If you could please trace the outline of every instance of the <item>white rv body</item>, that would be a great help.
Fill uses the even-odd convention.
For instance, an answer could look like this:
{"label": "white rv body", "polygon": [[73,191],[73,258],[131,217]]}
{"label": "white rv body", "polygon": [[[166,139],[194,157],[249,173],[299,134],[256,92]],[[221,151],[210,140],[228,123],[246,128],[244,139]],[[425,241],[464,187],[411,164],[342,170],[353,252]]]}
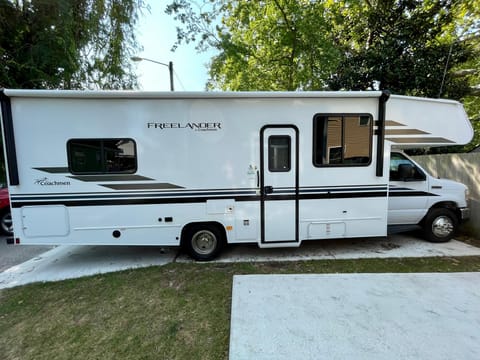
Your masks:
{"label": "white rv body", "polygon": [[211,236],[223,236],[227,243],[257,243],[261,247],[299,246],[305,240],[333,238],[383,236],[387,235],[390,153],[392,147],[437,146],[468,143],[474,133],[461,104],[453,101],[424,99],[387,95],[379,92],[249,93],[170,93],[4,90],[2,96],[2,122],[16,244],[142,245],[180,245],[193,230],[203,226],[212,231],[197,239],[197,244],[208,243]]}

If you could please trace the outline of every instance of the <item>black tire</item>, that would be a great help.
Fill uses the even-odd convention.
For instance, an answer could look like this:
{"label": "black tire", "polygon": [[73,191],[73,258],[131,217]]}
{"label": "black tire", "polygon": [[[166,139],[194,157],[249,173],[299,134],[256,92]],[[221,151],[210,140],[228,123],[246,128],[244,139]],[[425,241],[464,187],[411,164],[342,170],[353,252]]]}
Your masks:
{"label": "black tire", "polygon": [[10,211],[9,211],[2,213],[0,216],[0,231],[5,235],[9,236],[13,235],[13,225]]}
{"label": "black tire", "polygon": [[459,225],[459,221],[456,215],[452,210],[445,208],[434,208],[429,211],[424,220],[423,227],[426,240],[436,243],[446,242],[452,239],[456,235]]}
{"label": "black tire", "polygon": [[225,242],[225,238],[224,235],[219,227],[215,225],[206,224],[204,225],[200,224],[191,226],[186,230],[183,238],[182,245],[185,250],[194,260],[201,261],[209,261],[214,259],[219,254],[223,247]]}

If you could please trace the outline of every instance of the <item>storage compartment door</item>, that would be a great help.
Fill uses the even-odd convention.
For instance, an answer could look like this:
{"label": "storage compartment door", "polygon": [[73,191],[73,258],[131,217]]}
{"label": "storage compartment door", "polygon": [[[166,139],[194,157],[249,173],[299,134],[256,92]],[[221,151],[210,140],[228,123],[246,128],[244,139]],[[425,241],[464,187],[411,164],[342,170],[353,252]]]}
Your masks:
{"label": "storage compartment door", "polygon": [[51,206],[30,206],[24,207],[21,209],[23,233],[28,237],[67,236],[70,230],[68,212],[67,207],[60,205],[53,205]]}

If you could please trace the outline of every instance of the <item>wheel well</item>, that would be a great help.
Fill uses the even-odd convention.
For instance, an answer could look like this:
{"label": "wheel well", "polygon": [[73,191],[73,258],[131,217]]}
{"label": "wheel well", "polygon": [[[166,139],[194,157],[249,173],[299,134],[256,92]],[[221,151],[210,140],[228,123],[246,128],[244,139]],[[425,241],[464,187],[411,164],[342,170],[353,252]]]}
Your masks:
{"label": "wheel well", "polygon": [[227,243],[227,239],[226,232],[224,227],[221,223],[212,221],[213,222],[195,222],[187,224],[183,227],[181,234],[181,246],[183,246],[188,234],[191,229],[196,227],[209,228],[214,228],[220,232],[222,239],[221,239],[225,244]]}
{"label": "wheel well", "polygon": [[445,202],[440,202],[433,205],[431,207],[427,213],[424,217],[421,222],[423,223],[425,219],[428,215],[431,209],[445,208],[451,210],[456,216],[458,221],[459,219],[459,222],[461,218],[461,214],[459,209],[456,203],[451,201],[443,201]]}

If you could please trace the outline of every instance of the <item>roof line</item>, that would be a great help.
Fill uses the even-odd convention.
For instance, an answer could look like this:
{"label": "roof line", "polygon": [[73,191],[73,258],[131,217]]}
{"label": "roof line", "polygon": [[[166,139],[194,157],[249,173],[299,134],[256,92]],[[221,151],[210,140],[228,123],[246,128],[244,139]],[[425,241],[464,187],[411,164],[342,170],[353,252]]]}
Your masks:
{"label": "roof line", "polygon": [[56,98],[118,98],[122,99],[129,98],[152,99],[196,99],[205,98],[212,99],[235,98],[241,99],[258,98],[377,98],[381,95],[381,91],[346,91],[332,92],[328,91],[290,92],[162,92],[122,90],[108,91],[76,90],[35,90],[13,89],[4,89],[5,96],[14,97]]}

